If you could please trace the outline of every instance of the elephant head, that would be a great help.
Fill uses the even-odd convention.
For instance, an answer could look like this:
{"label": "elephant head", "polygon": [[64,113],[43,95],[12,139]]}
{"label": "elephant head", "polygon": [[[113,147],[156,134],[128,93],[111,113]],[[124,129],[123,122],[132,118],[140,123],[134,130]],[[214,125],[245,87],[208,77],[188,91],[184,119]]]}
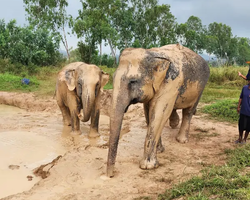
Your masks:
{"label": "elephant head", "polygon": [[107,165],[107,175],[112,178],[114,168],[118,145],[122,122],[124,114],[128,109],[129,105],[137,103],[142,103],[149,102],[158,91],[164,81],[166,76],[175,76],[174,72],[171,74],[167,74],[168,69],[172,64],[170,58],[163,54],[156,51],[148,51],[144,49],[134,49],[130,48],[123,51],[120,57],[119,65],[114,75],[113,84],[113,90],[112,105],[110,119],[110,130],[109,149]]}
{"label": "elephant head", "polygon": [[80,112],[81,107],[83,110],[82,114],[81,121],[85,122],[89,120],[91,115],[91,111],[92,111],[96,101],[96,99],[100,92],[109,80],[109,75],[101,70],[97,66],[93,65],[84,64],[80,63],[82,64],[77,66],[78,67],[73,66],[73,67],[66,70],[65,73],[64,79],[69,91],[76,91],[76,94],[80,101],[79,100],[78,112]]}

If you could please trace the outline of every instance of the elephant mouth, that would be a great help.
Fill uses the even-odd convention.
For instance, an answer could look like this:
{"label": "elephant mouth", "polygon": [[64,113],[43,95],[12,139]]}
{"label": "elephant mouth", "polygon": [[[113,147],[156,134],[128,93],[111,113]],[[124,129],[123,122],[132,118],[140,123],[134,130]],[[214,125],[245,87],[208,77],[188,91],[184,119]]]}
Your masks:
{"label": "elephant mouth", "polygon": [[134,98],[134,100],[133,98],[125,109],[125,113],[126,113],[130,105],[133,104],[139,103],[139,99],[138,98]]}

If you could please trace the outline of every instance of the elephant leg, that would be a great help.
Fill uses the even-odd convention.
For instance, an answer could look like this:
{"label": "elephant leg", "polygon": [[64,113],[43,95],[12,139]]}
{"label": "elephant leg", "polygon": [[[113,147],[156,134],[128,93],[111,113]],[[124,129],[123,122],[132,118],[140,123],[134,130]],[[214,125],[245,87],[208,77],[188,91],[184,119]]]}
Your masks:
{"label": "elephant leg", "polygon": [[78,117],[79,113],[79,100],[75,93],[72,91],[67,94],[67,100],[70,113],[71,119],[72,134],[81,134],[80,127],[80,121]]}
{"label": "elephant leg", "polygon": [[147,131],[147,133],[144,145],[144,154],[143,158],[140,163],[140,168],[145,169],[151,169],[156,168],[160,165],[159,164],[157,160],[157,148],[163,128],[166,122],[170,116],[174,106],[175,98],[170,98],[172,99],[167,100],[168,104],[163,106],[161,101],[158,103],[154,103],[157,105],[150,105],[149,118],[149,125]]}
{"label": "elephant leg", "polygon": [[[146,119],[147,127],[149,124],[149,104],[148,102],[143,104],[144,106],[144,114]],[[161,153],[164,152],[165,149],[163,145],[162,146],[162,141],[161,136],[160,136],[157,146],[157,153]]]}
{"label": "elephant leg", "polygon": [[200,98],[201,97],[201,93],[193,107],[183,109],[182,112],[182,121],[180,129],[178,134],[176,138],[177,141],[181,143],[185,143],[188,142],[189,131],[190,127],[190,122],[192,118],[192,116],[196,113],[196,109]]}
{"label": "elephant leg", "polygon": [[95,100],[95,102],[93,108],[91,112],[91,120],[90,131],[88,136],[91,138],[99,137],[100,135],[98,131],[99,124],[100,110],[100,101],[101,95],[100,90]]}
{"label": "elephant leg", "polygon": [[143,104],[144,108],[144,113],[146,121],[147,127],[149,124],[149,103],[148,102]]}
{"label": "elephant leg", "polygon": [[178,134],[176,138],[177,141],[181,143],[184,143],[188,142],[188,137],[190,125],[190,122],[192,118],[193,113],[192,109],[188,108],[186,108],[182,110],[182,121],[180,129]]}
{"label": "elephant leg", "polygon": [[173,109],[173,110],[169,119],[169,123],[171,128],[176,128],[179,124],[179,120],[180,122],[179,117],[178,113],[177,115],[176,109]]}
{"label": "elephant leg", "polygon": [[63,124],[66,126],[70,126],[71,124],[71,120],[69,108],[64,105],[63,101],[62,101],[60,96],[57,96],[57,103],[61,111],[63,119]]}

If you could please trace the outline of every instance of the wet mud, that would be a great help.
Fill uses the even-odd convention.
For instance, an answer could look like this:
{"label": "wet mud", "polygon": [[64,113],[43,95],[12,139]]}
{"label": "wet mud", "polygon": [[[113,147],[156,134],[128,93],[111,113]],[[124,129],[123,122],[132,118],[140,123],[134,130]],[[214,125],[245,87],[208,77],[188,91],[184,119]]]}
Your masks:
{"label": "wet mud", "polygon": [[105,176],[109,133],[109,109],[111,92],[105,92],[102,98],[102,105],[99,129],[101,137],[91,140],[87,137],[90,122],[81,123],[81,135],[75,136],[70,135],[70,127],[63,126],[61,114],[53,98],[41,99],[31,94],[4,93],[0,92],[0,195],[0,200],[29,200],[46,199],[50,200],[105,199],[113,200],[118,199],[132,199],[143,196],[148,196],[156,200],[157,194],[161,193],[175,184],[187,179],[194,175],[198,175],[203,167],[211,164],[220,165],[224,164],[225,160],[224,150],[228,148],[235,148],[233,142],[237,137],[237,125],[212,121],[199,113],[193,117],[190,132],[190,138],[188,144],[180,144],[175,139],[180,125],[172,130],[167,123],[163,131],[162,138],[165,151],[157,156],[161,166],[154,170],[141,170],[138,165],[143,153],[143,147],[147,129],[143,109],[141,104],[132,105],[125,115],[119,144],[114,178],[110,179]]}

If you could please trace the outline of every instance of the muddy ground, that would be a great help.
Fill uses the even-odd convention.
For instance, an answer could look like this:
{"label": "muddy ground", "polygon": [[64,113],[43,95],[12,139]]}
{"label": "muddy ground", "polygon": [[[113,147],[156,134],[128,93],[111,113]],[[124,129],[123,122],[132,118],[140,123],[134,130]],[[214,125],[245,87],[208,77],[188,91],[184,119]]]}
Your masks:
{"label": "muddy ground", "polygon": [[180,144],[175,140],[180,124],[176,129],[172,129],[166,124],[162,134],[163,144],[166,151],[157,155],[161,166],[157,169],[148,171],[139,169],[139,161],[143,153],[143,148],[146,131],[146,125],[141,104],[131,106],[124,117],[121,137],[119,145],[114,178],[110,179],[105,177],[107,155],[108,151],[107,144],[109,133],[109,111],[111,91],[105,91],[103,95],[100,125],[100,131],[101,137],[96,139],[89,139],[87,135],[89,128],[89,122],[81,124],[82,135],[73,137],[69,133],[70,127],[63,127],[61,114],[53,97],[39,98],[32,94],[0,92],[0,200],[35,200],[40,199],[47,200],[82,200],[107,199],[112,200],[121,199],[128,200],[143,196],[149,196],[156,200],[158,194],[163,192],[174,184],[187,179],[194,175],[198,175],[200,170],[205,166],[210,164],[221,165],[225,162],[224,150],[228,148],[235,148],[233,141],[237,139],[237,125],[210,120],[199,112],[193,117],[190,130],[190,138],[188,144]]}

